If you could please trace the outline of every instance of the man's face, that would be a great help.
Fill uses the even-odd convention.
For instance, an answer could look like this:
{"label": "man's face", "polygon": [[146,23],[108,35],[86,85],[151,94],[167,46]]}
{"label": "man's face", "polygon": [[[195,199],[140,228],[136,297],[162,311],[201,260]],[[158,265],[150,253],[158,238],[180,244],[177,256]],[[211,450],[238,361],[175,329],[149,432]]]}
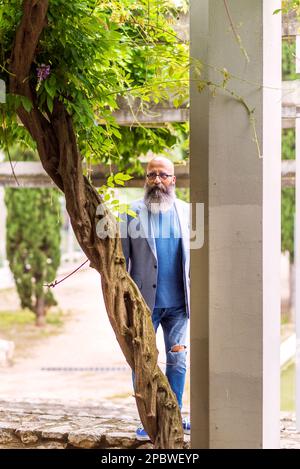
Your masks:
{"label": "man's face", "polygon": [[144,200],[146,206],[150,212],[156,214],[160,212],[165,212],[171,208],[174,203],[175,197],[175,184],[176,178],[174,175],[174,170],[173,165],[168,159],[158,158],[153,160],[148,164],[147,171]]}
{"label": "man's face", "polygon": [[176,176],[174,175],[174,171],[172,163],[164,160],[160,161],[151,161],[148,166],[147,169],[146,185],[149,187],[155,187],[153,186],[159,187],[163,190],[165,188],[167,189],[169,185],[174,185],[176,181]]}

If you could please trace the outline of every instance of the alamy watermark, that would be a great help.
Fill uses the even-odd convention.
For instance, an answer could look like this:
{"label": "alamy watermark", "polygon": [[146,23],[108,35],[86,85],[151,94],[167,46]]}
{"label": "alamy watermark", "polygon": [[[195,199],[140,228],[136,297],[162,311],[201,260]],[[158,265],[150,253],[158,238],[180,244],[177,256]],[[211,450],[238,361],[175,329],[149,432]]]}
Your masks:
{"label": "alamy watermark", "polygon": [[[148,239],[158,236],[163,239],[178,238],[182,238],[188,243],[191,250],[200,249],[204,244],[204,203],[189,203],[182,214],[182,209],[172,212],[174,216],[167,216],[163,217],[163,222],[159,227],[155,229],[155,224],[159,215],[157,212],[157,207],[154,208],[153,212],[148,210],[145,205],[136,210],[136,217],[129,216],[125,214],[119,215],[122,221],[118,222],[105,212],[105,206],[99,205],[95,214],[101,219],[97,222],[96,229],[97,236],[101,239],[114,238],[119,235],[122,239],[129,237],[133,239],[143,238]],[[176,221],[174,218],[176,212],[178,216]]]}

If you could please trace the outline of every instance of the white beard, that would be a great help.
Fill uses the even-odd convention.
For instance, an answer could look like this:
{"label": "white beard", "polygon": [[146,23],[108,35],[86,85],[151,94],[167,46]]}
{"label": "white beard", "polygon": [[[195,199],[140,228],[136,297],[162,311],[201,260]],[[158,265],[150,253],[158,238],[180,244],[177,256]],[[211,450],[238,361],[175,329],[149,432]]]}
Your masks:
{"label": "white beard", "polygon": [[175,185],[171,185],[166,188],[158,185],[156,192],[153,188],[146,185],[145,190],[144,202],[147,208],[151,213],[156,214],[160,212],[167,212],[171,208],[174,203],[175,199]]}

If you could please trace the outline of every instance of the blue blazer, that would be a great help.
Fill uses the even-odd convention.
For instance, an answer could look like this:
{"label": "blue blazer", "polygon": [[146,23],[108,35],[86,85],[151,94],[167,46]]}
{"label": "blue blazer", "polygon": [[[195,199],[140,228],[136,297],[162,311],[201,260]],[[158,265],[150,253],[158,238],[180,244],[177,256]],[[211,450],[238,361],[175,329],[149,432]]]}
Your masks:
{"label": "blue blazer", "polygon": [[[155,305],[157,278],[157,258],[155,241],[152,227],[149,223],[148,210],[143,200],[139,200],[132,203],[130,208],[138,215],[136,219],[127,214],[120,223],[120,228],[123,250],[126,261],[126,267],[132,278],[140,290],[152,313]],[[175,199],[175,206],[178,216],[181,231],[182,243],[183,281],[188,316],[190,311],[190,266],[189,243],[190,236],[189,231],[190,224],[189,209],[189,204],[178,199]]]}

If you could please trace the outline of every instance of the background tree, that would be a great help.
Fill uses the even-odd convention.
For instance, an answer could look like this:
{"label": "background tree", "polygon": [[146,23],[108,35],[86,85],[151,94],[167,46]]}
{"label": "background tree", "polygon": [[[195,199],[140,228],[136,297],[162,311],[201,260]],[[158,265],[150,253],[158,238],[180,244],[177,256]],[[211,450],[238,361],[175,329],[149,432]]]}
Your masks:
{"label": "background tree", "polygon": [[[56,189],[8,188],[5,191],[5,201],[7,208],[7,222],[6,247],[10,268],[14,276],[16,286],[22,308],[29,308],[36,316],[36,324],[42,327],[45,323],[46,312],[49,307],[57,304],[52,291],[42,285],[52,282],[60,263],[61,217],[60,194]],[[12,154],[14,161],[33,161],[38,158],[31,150],[23,152],[19,150]]]}
{"label": "background tree", "polygon": [[[282,251],[288,251],[290,254],[290,259],[293,264],[294,260],[294,224],[295,202],[295,187],[282,188],[281,226]],[[296,48],[295,39],[283,40],[282,51],[282,80],[295,80],[298,76],[296,73]],[[284,129],[282,135],[282,160],[295,160],[295,129]],[[293,2],[294,8],[298,8],[298,2]]]}
{"label": "background tree", "polygon": [[[283,252],[288,250],[290,263],[289,264],[290,296],[288,302],[282,303],[282,311],[285,320],[292,321],[293,317],[295,297],[295,285],[294,246],[294,231],[295,209],[295,187],[287,187],[282,188],[281,209],[281,248]],[[293,80],[297,79],[296,68],[296,47],[295,38],[288,38],[283,41],[282,54],[282,80]],[[291,129],[283,129],[282,136],[282,160],[295,160],[295,128]],[[291,13],[299,16],[298,7],[299,2],[293,2],[294,7]]]}
{"label": "background tree", "polygon": [[[6,81],[8,91],[6,104],[1,106],[3,119],[0,131],[0,141],[4,147],[17,140],[37,148],[43,166],[57,186],[65,194],[66,205],[77,240],[94,268],[101,274],[101,285],[108,315],[116,336],[128,363],[135,372],[135,397],[142,422],[156,448],[180,448],[183,444],[181,416],[176,399],[166,378],[157,365],[157,352],[150,311],[136,286],[126,271],[125,262],[119,237],[104,237],[115,229],[116,221],[105,205],[103,199],[83,174],[82,163],[86,162],[119,159],[114,138],[121,139],[121,134],[111,112],[118,107],[117,97],[121,95],[129,104],[138,97],[141,105],[147,107],[150,103],[172,98],[177,106],[186,99],[189,66],[187,45],[175,34],[171,26],[178,13],[171,1],[129,0],[76,0],[69,2],[62,0],[12,0],[8,3],[0,1],[0,32],[1,54],[0,77]],[[100,235],[96,228],[100,222],[102,229]]]}
{"label": "background tree", "polygon": [[[295,204],[295,187],[286,187],[282,189],[281,218],[281,235],[282,251],[288,251],[290,255],[290,259],[293,264],[294,260],[294,226]],[[284,129],[282,137],[282,156],[283,160],[295,160],[295,129]]]}

